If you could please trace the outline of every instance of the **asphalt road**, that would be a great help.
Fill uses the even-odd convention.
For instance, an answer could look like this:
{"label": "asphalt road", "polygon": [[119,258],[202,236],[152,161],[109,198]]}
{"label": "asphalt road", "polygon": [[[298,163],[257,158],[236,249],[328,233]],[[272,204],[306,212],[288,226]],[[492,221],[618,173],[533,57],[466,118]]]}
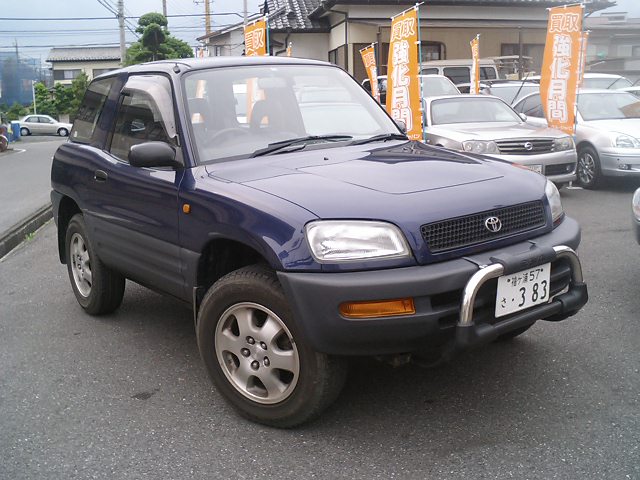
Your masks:
{"label": "asphalt road", "polygon": [[65,268],[56,260],[55,230],[51,223],[0,262],[0,479],[48,479],[99,478],[112,479],[253,478],[577,479],[640,479],[640,297],[637,280],[640,274],[640,246],[635,243],[630,227],[631,184],[617,184],[601,191],[564,190],[565,209],[583,224],[582,260],[592,300],[576,317],[558,324],[540,322],[520,339],[469,352],[434,370],[410,366],[394,369],[369,360],[354,363],[348,385],[334,406],[316,422],[295,430],[283,431],[255,425],[238,417],[210,385],[198,355],[190,312],[171,300],[129,283],[123,306],[115,315],[93,319],[82,313],[71,292]]}
{"label": "asphalt road", "polygon": [[50,202],[50,190],[51,160],[56,149],[65,139],[55,136],[31,136],[23,138],[18,142],[11,144],[13,151],[8,151],[0,154],[0,204],[2,211],[0,218],[0,235],[4,232],[30,215],[46,204]]}

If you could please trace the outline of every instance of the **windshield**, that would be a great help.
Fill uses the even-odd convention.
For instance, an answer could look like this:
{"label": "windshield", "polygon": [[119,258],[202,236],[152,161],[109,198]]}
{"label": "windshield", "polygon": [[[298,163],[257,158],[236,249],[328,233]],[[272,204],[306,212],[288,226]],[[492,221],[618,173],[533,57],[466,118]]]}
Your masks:
{"label": "windshield", "polygon": [[539,91],[540,87],[539,85],[532,85],[528,84],[524,85],[520,84],[512,84],[508,85],[494,86],[490,88],[490,94],[498,97],[505,101],[506,103],[511,105],[516,101],[525,96]]}
{"label": "windshield", "polygon": [[582,88],[603,89],[618,89],[632,86],[632,82],[627,79],[623,77],[617,78],[613,77],[599,78],[595,78],[585,77],[582,84]]}
{"label": "windshield", "polygon": [[578,110],[583,119],[587,121],[594,120],[640,118],[640,99],[626,92],[618,93],[587,93],[583,93],[578,96]]}
{"label": "windshield", "polygon": [[350,76],[340,69],[326,66],[266,65],[211,69],[188,74],[185,79],[186,105],[200,163],[206,163],[246,157],[277,142],[312,136],[343,136],[359,140],[386,133],[399,133],[398,129],[381,108]]}
{"label": "windshield", "polygon": [[503,101],[492,98],[485,98],[474,96],[464,97],[434,100],[431,104],[431,117],[433,125],[465,123],[506,122],[522,122],[522,119],[507,105]]}
{"label": "windshield", "polygon": [[422,77],[422,96],[424,97],[446,95],[455,95],[460,93],[459,91],[453,83],[445,77]]}

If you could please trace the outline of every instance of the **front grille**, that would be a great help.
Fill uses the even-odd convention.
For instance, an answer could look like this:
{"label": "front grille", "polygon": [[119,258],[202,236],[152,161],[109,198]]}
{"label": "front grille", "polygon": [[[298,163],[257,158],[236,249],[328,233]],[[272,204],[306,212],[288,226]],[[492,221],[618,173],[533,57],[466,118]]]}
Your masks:
{"label": "front grille", "polygon": [[[421,226],[421,233],[430,251],[434,253],[473,245],[541,227],[545,225],[546,221],[544,207],[542,201],[536,201],[495,209],[475,214],[432,223]],[[500,231],[494,233],[485,227],[485,220],[489,217],[499,217],[502,226]]]}
{"label": "front grille", "polygon": [[534,139],[522,138],[520,139],[515,139],[501,140],[495,141],[501,154],[505,154],[532,155],[553,152],[553,139]]}
{"label": "front grille", "polygon": [[567,163],[565,164],[547,165],[545,168],[545,175],[556,175],[569,174],[574,172],[576,165],[575,163]]}

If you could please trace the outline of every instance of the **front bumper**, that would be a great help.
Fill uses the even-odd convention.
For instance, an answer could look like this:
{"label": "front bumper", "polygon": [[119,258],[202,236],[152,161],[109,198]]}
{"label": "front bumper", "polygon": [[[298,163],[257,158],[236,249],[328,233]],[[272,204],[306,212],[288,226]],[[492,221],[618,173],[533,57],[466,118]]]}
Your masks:
{"label": "front bumper", "polygon": [[576,180],[576,169],[577,155],[576,150],[565,150],[567,151],[545,153],[533,155],[507,155],[501,154],[495,155],[491,155],[492,157],[529,167],[535,165],[541,165],[543,174],[550,180],[557,184],[566,183]]}
{"label": "front bumper", "polygon": [[[376,355],[435,350],[452,347],[456,349],[489,342],[501,334],[542,319],[556,321],[575,314],[587,301],[587,289],[582,281],[579,261],[566,254],[559,255],[553,247],[576,250],[580,241],[580,228],[571,217],[566,219],[550,233],[500,249],[429,265],[384,270],[341,273],[299,273],[279,272],[278,276],[293,310],[295,320],[309,343],[318,351],[338,355]],[[548,262],[552,263],[551,276],[552,301],[496,320],[494,316],[496,280],[501,267],[507,273]],[[348,319],[340,315],[339,306],[345,302],[392,299],[413,297],[416,310],[415,314],[373,319]],[[477,283],[477,273],[482,273],[483,281]],[[486,272],[497,275],[484,278]],[[473,307],[469,315],[469,304]]]}
{"label": "front bumper", "polygon": [[599,152],[602,173],[607,176],[640,176],[640,149],[617,149],[611,148]]}

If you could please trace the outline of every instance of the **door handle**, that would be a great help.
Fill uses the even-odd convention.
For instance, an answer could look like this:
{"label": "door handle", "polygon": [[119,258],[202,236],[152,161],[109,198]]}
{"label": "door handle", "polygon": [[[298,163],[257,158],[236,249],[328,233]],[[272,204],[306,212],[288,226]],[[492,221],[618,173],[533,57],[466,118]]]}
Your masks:
{"label": "door handle", "polygon": [[96,170],[94,173],[94,180],[98,182],[106,182],[108,177],[107,173],[101,170]]}

